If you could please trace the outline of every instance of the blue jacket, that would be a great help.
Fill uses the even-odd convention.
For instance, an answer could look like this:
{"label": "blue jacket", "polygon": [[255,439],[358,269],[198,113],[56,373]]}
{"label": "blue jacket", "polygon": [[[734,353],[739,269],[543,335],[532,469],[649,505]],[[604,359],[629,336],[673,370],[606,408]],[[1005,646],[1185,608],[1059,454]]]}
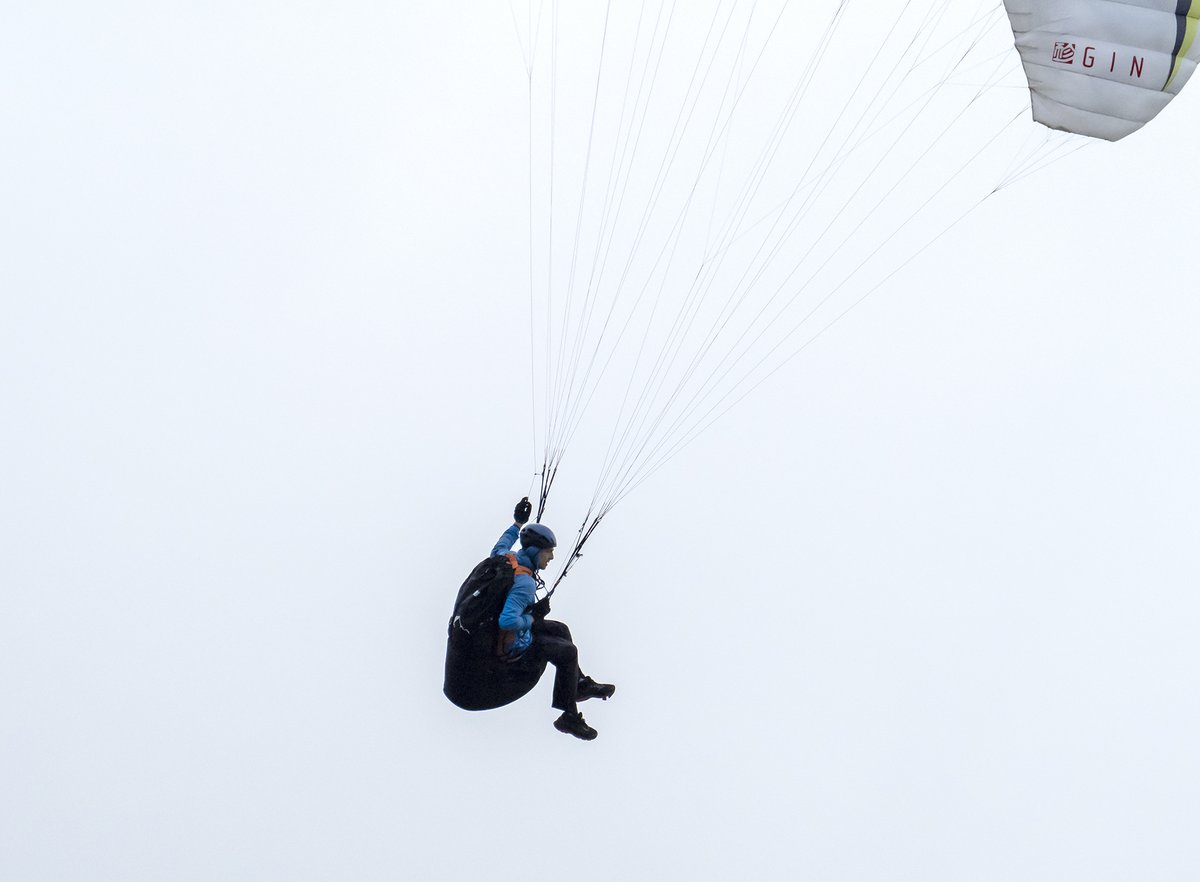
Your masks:
{"label": "blue jacket", "polygon": [[[515,578],[498,620],[498,626],[504,630],[515,632],[515,638],[508,653],[515,656],[525,651],[532,642],[531,628],[534,620],[526,611],[536,600],[537,583],[532,576],[520,573]],[[492,550],[492,556],[509,554],[519,537],[520,527],[514,523],[502,535]],[[518,562],[532,571],[537,572],[538,548],[523,548],[515,554]]]}

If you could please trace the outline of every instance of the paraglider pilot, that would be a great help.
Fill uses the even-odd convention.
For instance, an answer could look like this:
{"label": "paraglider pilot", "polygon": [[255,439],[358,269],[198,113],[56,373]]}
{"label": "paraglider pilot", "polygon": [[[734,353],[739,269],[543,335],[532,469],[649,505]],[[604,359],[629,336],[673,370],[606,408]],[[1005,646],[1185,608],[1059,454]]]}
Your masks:
{"label": "paraglider pilot", "polygon": [[550,528],[538,523],[527,524],[533,507],[526,497],[514,509],[514,524],[505,531],[491,552],[493,556],[509,554],[519,538],[521,549],[515,553],[519,567],[498,620],[505,660],[514,661],[531,652],[534,659],[548,662],[556,668],[551,706],[563,712],[554,723],[555,729],[585,740],[593,740],[597,734],[578,711],[577,702],[593,698],[607,699],[615,693],[614,685],[598,683],[581,672],[578,663],[578,652],[567,625],[546,618],[550,610],[549,597],[535,598],[541,580],[539,574],[554,558],[556,539]]}

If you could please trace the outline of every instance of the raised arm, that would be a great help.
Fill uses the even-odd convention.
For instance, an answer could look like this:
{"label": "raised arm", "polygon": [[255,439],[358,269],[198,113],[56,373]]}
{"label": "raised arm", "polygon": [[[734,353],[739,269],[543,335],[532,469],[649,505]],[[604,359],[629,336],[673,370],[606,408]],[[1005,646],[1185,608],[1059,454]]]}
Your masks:
{"label": "raised arm", "polygon": [[519,536],[520,528],[519,524],[514,523],[503,533],[491,551],[492,556],[508,554],[517,541]]}
{"label": "raised arm", "polygon": [[514,508],[514,523],[503,533],[491,552],[492,556],[508,554],[518,539],[522,526],[527,523],[532,511],[532,506],[527,496],[523,498]]}

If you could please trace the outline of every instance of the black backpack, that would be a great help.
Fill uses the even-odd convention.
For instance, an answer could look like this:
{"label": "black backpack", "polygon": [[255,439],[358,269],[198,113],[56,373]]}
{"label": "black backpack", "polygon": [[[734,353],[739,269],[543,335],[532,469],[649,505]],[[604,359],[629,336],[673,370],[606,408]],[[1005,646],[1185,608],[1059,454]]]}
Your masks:
{"label": "black backpack", "polygon": [[486,559],[476,565],[459,589],[449,627],[450,635],[465,638],[480,652],[494,652],[498,635],[498,619],[514,581],[515,573],[509,556],[497,555]]}

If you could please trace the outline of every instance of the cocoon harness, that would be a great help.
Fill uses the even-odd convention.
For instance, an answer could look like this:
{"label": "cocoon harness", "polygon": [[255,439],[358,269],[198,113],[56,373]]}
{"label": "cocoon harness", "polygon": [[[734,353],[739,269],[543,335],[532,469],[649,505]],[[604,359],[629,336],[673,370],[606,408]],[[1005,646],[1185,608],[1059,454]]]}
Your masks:
{"label": "cocoon harness", "polygon": [[512,639],[512,633],[499,629],[498,620],[516,575],[522,574],[537,578],[533,571],[521,565],[514,554],[492,556],[476,565],[458,591],[453,612],[448,625],[447,651],[443,692],[458,707],[468,710],[492,709],[512,702],[529,692],[541,677],[547,663],[534,661],[528,653],[513,661],[503,658],[503,651]]}

